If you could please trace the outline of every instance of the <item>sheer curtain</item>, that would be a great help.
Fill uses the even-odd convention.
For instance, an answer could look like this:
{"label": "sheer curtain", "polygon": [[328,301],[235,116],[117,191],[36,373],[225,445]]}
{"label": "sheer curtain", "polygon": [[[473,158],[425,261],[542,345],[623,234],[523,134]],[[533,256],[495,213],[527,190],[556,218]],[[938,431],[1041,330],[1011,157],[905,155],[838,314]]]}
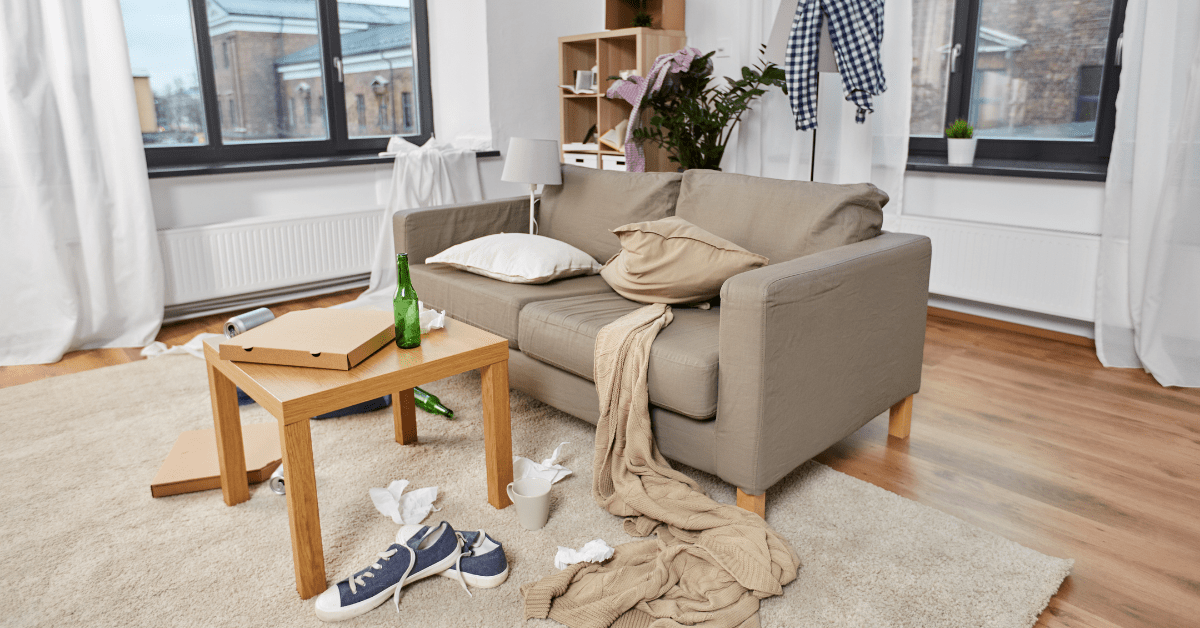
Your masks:
{"label": "sheer curtain", "polygon": [[[891,200],[885,210],[885,229],[902,207],[904,175],[906,167],[911,109],[912,37],[912,0],[885,0],[884,33],[881,53],[888,90],[874,99],[875,109],[864,124],[854,123],[855,107],[844,99],[840,74],[822,73],[818,106],[818,126],[815,131],[816,153],[815,180],[832,183],[871,182],[889,194]],[[730,145],[722,165],[723,171],[794,180],[809,180],[813,151],[814,131],[796,132],[787,96],[773,89],[745,118]],[[782,58],[782,54],[775,54],[773,27],[779,14],[786,13],[789,27],[798,0],[766,0],[751,0],[743,12],[745,40],[750,49],[744,58],[757,59],[759,46],[771,39],[772,47],[768,56]]]}
{"label": "sheer curtain", "polygon": [[1144,367],[1163,385],[1200,387],[1200,212],[1200,46],[1200,4],[1193,0],[1129,0],[1126,17],[1121,85],[1117,100],[1117,120],[1107,180],[1097,280],[1096,325],[1097,354],[1106,367]]}
{"label": "sheer curtain", "polygon": [[163,318],[162,272],[122,18],[117,0],[0,0],[0,117],[0,365],[57,362],[66,351],[90,348],[146,345],[154,339]]}

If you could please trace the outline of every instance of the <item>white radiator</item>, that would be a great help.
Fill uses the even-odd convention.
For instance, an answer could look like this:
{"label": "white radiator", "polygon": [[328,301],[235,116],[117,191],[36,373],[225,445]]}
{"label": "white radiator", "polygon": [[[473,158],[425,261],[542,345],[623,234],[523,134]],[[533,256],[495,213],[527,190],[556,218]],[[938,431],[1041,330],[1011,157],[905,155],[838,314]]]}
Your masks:
{"label": "white radiator", "polygon": [[1094,321],[1094,299],[1099,240],[1098,236],[979,223],[909,216],[901,216],[896,231],[925,235],[933,241],[930,293],[1086,321]]}
{"label": "white radiator", "polygon": [[383,210],[368,210],[357,212],[317,217],[253,220],[159,231],[159,239],[165,274],[165,304],[169,306],[217,300],[227,297],[315,283],[369,272]]}

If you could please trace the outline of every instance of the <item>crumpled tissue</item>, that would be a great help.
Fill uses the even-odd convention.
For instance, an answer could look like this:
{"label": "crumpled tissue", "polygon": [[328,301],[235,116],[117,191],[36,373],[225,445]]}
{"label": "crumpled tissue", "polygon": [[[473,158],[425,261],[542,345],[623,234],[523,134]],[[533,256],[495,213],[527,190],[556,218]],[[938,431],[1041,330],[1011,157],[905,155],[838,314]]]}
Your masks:
{"label": "crumpled tissue", "polygon": [[439,312],[435,310],[425,308],[423,302],[419,301],[420,315],[420,326],[422,335],[428,333],[432,330],[445,328],[445,310]]}
{"label": "crumpled tissue", "polygon": [[387,488],[369,488],[369,495],[374,505],[383,515],[391,517],[396,524],[419,524],[428,516],[430,512],[440,510],[432,505],[437,496],[437,486],[413,490],[407,494],[403,494],[410,482],[402,479],[391,482]]}
{"label": "crumpled tissue", "polygon": [[587,543],[577,551],[567,547],[559,546],[554,559],[554,564],[556,568],[561,570],[570,565],[582,562],[602,562],[612,557],[615,550],[604,541],[600,539],[596,539]]}
{"label": "crumpled tissue", "polygon": [[513,462],[514,476],[516,480],[532,477],[548,479],[552,484],[561,480],[572,473],[569,469],[556,462],[564,445],[570,442],[562,442],[554,451],[551,456],[540,463],[536,463],[526,457],[514,456]]}
{"label": "crumpled tissue", "polygon": [[188,354],[204,360],[203,343],[207,338],[216,338],[225,339],[224,334],[202,333],[196,336],[186,343],[169,348],[162,342],[156,341],[144,347],[140,352],[141,356],[148,358],[176,354]]}

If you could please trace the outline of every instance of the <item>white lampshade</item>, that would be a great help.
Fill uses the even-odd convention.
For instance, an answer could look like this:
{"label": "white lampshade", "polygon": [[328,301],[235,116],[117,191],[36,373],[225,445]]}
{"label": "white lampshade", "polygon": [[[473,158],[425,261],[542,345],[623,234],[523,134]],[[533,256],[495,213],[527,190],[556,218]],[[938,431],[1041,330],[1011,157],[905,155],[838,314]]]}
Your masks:
{"label": "white lampshade", "polygon": [[558,142],[554,140],[531,139],[514,137],[510,139],[501,181],[520,183],[562,185]]}

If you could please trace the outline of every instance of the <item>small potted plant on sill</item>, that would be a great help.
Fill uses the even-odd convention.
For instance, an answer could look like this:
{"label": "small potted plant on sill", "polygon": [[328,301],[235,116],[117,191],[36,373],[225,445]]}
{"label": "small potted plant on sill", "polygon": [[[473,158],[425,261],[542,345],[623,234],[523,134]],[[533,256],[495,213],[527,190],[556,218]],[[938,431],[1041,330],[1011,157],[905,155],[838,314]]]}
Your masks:
{"label": "small potted plant on sill", "polygon": [[945,133],[947,140],[947,160],[949,165],[960,166],[972,166],[977,142],[973,135],[973,127],[965,120],[959,119],[946,129]]}

